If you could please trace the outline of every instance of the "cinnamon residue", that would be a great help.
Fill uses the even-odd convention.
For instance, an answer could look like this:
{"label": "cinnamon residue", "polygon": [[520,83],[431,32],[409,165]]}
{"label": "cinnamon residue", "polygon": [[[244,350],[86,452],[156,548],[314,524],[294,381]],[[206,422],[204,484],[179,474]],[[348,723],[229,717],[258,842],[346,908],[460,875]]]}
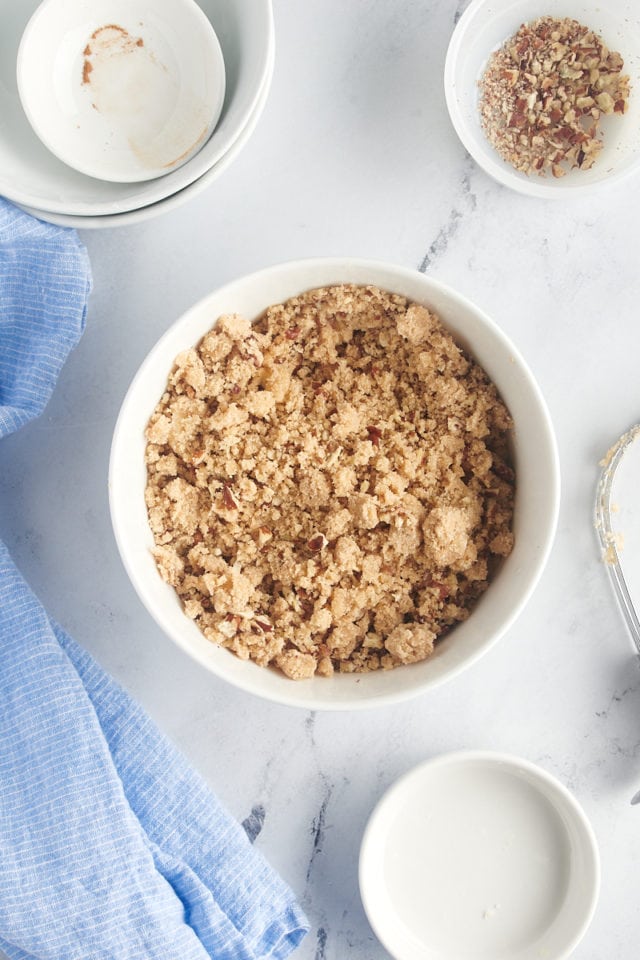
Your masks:
{"label": "cinnamon residue", "polygon": [[96,29],[92,35],[91,34],[91,39],[95,39],[103,32],[109,30],[113,30],[118,31],[125,36],[129,36],[128,31],[124,28],[118,25],[114,24],[109,24],[102,27]]}
{"label": "cinnamon residue", "polygon": [[175,166],[184,160],[184,158],[200,144],[204,139],[208,131],[208,125],[205,125],[201,132],[192,144],[188,147],[177,157],[176,157],[169,162],[164,164],[164,168],[170,168]]}
{"label": "cinnamon residue", "polygon": [[[89,58],[93,56],[98,57],[102,54],[110,57],[114,52],[123,53],[129,52],[135,48],[144,47],[144,40],[140,37],[134,37],[122,26],[115,24],[108,24],[96,29],[92,34],[83,51],[84,57],[82,75],[82,85],[88,85],[91,81],[90,75],[93,70],[93,64]],[[90,41],[94,42],[92,47]]]}

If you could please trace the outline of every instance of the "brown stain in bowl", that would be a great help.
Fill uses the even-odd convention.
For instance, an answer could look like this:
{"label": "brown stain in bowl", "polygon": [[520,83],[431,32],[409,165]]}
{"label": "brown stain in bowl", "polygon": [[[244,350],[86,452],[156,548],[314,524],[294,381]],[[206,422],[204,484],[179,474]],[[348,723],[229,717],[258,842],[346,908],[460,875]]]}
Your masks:
{"label": "brown stain in bowl", "polygon": [[[82,86],[91,93],[91,106],[104,117],[121,136],[126,136],[129,147],[142,166],[169,171],[178,166],[206,140],[210,128],[206,105],[194,93],[188,110],[183,110],[179,121],[166,126],[165,119],[158,116],[158,104],[166,106],[172,95],[174,82],[166,65],[162,63],[144,40],[117,23],[108,23],[95,30],[88,39],[82,52]],[[154,102],[150,105],[143,102],[148,84],[154,92]],[[154,117],[163,124],[154,129]]]}
{"label": "brown stain in bowl", "polygon": [[164,164],[164,168],[168,169],[183,161],[199,144],[203,142],[208,132],[209,127],[207,123],[204,127],[198,137],[193,141],[191,145],[178,156],[171,161]]}
{"label": "brown stain in bowl", "polygon": [[110,57],[116,48],[119,54],[126,54],[144,46],[144,40],[140,37],[133,36],[122,26],[115,24],[107,24],[96,29],[91,35],[83,52],[82,85],[89,85],[91,81],[91,74],[94,68],[91,57],[98,59]]}

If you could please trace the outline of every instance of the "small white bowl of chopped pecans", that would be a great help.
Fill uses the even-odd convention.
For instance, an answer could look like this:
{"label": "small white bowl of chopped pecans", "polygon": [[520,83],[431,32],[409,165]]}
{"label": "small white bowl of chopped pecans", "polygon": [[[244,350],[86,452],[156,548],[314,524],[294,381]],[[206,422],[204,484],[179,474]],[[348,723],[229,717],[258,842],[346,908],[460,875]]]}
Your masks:
{"label": "small white bowl of chopped pecans", "polygon": [[370,261],[318,259],[275,266],[235,281],[215,291],[177,320],[144,360],[124,400],[113,438],[109,482],[112,522],[123,562],[141,599],[162,630],[206,669],[247,692],[287,705],[313,709],[359,709],[404,700],[455,676],[487,651],[510,626],[535,588],[553,542],[559,503],[559,470],[555,439],[544,400],[524,360],[495,323],[461,295],[414,270]]}
{"label": "small white bowl of chopped pecans", "polygon": [[640,163],[640,11],[635,0],[614,0],[605,4],[592,0],[551,0],[543,5],[536,0],[472,0],[454,30],[446,57],[444,80],[446,100],[452,123],[462,143],[483,170],[505,186],[538,198],[559,198],[593,190],[598,184],[615,182],[634,172]]}

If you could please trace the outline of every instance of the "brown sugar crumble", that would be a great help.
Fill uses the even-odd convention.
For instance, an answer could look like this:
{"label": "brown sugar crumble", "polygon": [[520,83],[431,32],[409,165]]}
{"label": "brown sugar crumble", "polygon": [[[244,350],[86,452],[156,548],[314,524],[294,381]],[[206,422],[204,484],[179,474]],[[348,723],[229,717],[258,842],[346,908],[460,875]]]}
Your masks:
{"label": "brown sugar crumble", "polygon": [[268,309],[254,324],[237,315],[223,316],[197,346],[180,354],[147,428],[147,504],[159,573],[176,589],[185,610],[208,639],[264,666],[273,665],[293,679],[390,668],[427,659],[442,633],[466,616],[513,545],[514,474],[509,462],[510,415],[484,371],[459,348],[435,315],[424,307],[373,287],[343,285],[312,290]]}
{"label": "brown sugar crumble", "polygon": [[489,141],[503,159],[520,172],[545,176],[549,171],[556,178],[564,176],[570,169],[590,169],[603,147],[602,116],[626,113],[630,88],[629,76],[621,74],[624,64],[620,54],[609,50],[597,34],[574,19],[545,16],[525,24],[491,56],[480,82],[480,113],[482,127]]}

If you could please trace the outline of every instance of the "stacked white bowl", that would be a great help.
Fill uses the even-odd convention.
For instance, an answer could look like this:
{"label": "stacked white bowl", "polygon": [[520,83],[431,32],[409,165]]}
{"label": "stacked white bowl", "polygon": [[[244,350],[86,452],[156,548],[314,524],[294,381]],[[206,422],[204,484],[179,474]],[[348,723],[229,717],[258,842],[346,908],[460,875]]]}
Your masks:
{"label": "stacked white bowl", "polygon": [[[176,163],[169,172],[146,179],[116,180],[87,175],[58,157],[42,140],[43,134],[33,116],[27,117],[29,86],[33,73],[20,42],[35,11],[47,7],[36,0],[24,0],[21,4],[0,0],[3,28],[0,32],[0,194],[39,218],[67,226],[99,228],[141,221],[173,208],[204,189],[228,167],[250,137],[266,102],[271,80],[274,58],[274,32],[271,0],[198,0],[198,6],[215,31],[223,57],[225,90],[221,111],[210,137],[180,165]],[[132,5],[121,0],[96,0],[84,3],[88,14],[79,20],[82,38],[92,24],[116,24],[131,16]],[[63,51],[75,42],[81,56],[83,43],[78,45],[78,30],[60,30],[56,48],[51,54],[53,95],[62,115],[74,111],[64,79],[56,74]],[[155,5],[147,0],[145,15],[137,18],[138,27],[152,26]],[[82,13],[83,0],[72,7]]]}

